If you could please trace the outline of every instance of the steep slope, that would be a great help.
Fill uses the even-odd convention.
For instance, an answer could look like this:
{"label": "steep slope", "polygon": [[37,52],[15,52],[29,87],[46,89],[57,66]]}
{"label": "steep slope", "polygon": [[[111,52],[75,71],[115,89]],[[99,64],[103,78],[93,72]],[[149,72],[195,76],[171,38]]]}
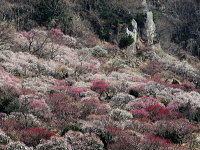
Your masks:
{"label": "steep slope", "polygon": [[[187,53],[187,59],[178,57],[174,55],[170,55],[162,42],[167,38],[165,45],[170,45],[171,41],[169,36],[160,38],[159,34],[162,27],[159,23],[159,17],[163,15],[159,9],[158,3],[169,4],[165,1],[146,1],[114,0],[110,1],[104,0],[86,0],[80,1],[50,0],[48,4],[43,0],[30,1],[18,0],[4,0],[0,6],[5,6],[1,14],[4,21],[0,25],[0,144],[0,149],[5,150],[21,149],[28,150],[60,149],[67,150],[147,150],[186,150],[193,149],[198,150],[200,146],[200,82],[199,61],[194,59],[191,55]],[[26,28],[26,19],[42,26],[35,29],[31,22],[28,31],[20,31]],[[51,12],[49,18],[43,18],[47,14],[37,5],[40,4]],[[7,7],[11,9],[16,16],[8,16]],[[70,9],[72,14],[66,17],[65,6]],[[34,19],[35,13],[42,13],[41,18]],[[80,29],[74,28],[84,21]],[[155,18],[155,9],[159,16]],[[33,9],[32,13],[28,12],[29,8]],[[78,17],[78,23],[73,19]],[[13,11],[18,10],[20,15]],[[123,43],[123,48],[118,46]],[[8,24],[14,20],[14,24]],[[64,22],[59,22],[64,18]],[[93,28],[93,32],[88,31]],[[39,9],[39,12],[33,12]]]}

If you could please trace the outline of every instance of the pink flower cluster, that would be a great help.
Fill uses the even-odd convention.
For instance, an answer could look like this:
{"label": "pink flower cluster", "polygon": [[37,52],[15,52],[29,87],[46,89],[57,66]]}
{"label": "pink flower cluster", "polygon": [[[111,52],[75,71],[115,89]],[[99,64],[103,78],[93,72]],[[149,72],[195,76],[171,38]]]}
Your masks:
{"label": "pink flower cluster", "polygon": [[83,40],[82,44],[89,48],[95,47],[98,43],[98,41],[95,37],[92,37],[88,38],[84,40]]}
{"label": "pink flower cluster", "polygon": [[26,144],[28,146],[35,146],[39,144],[41,139],[50,139],[51,136],[56,136],[56,134],[52,132],[50,132],[44,129],[38,128],[29,128],[24,130],[23,129],[22,134],[20,140]]}
{"label": "pink flower cluster", "polygon": [[78,72],[81,74],[93,73],[94,74],[100,71],[96,68],[96,66],[95,65],[88,63],[81,65],[76,68],[77,69],[77,73]]}
{"label": "pink flower cluster", "polygon": [[169,140],[162,138],[159,137],[154,135],[146,135],[146,136],[142,141],[143,144],[145,145],[149,145],[150,143],[151,146],[149,148],[154,145],[155,146],[158,148],[159,147],[167,147],[171,145],[169,144],[173,143]]}
{"label": "pink flower cluster", "polygon": [[190,82],[184,82],[181,84],[166,84],[166,86],[173,87],[173,88],[177,88],[181,89],[185,91],[192,91],[196,90],[196,88],[194,84]]}
{"label": "pink flower cluster", "polygon": [[[133,115],[134,117],[141,118],[147,118],[153,121],[164,119],[171,118],[171,113],[173,112],[175,114],[176,111],[171,111],[163,105],[161,104],[159,99],[157,99],[149,97],[142,97],[141,101],[137,101],[131,104],[132,109],[130,111]],[[176,113],[177,115],[178,113],[178,112]]]}
{"label": "pink flower cluster", "polygon": [[33,40],[33,39],[35,36],[36,35],[32,32],[28,32],[24,31],[23,32],[19,32],[26,38],[28,39],[26,40]]}
{"label": "pink flower cluster", "polygon": [[67,90],[67,91],[69,94],[77,99],[81,98],[80,97],[81,92],[89,91],[91,89],[79,87],[73,87],[69,86]]}
{"label": "pink flower cluster", "polygon": [[47,105],[40,100],[35,100],[31,102],[30,105],[31,107],[36,108],[43,108],[44,107],[45,109],[46,106]]}
{"label": "pink flower cluster", "polygon": [[61,31],[62,30],[58,28],[54,28],[50,30],[52,31],[51,32],[56,36],[63,36],[65,34]]}
{"label": "pink flower cluster", "polygon": [[95,80],[92,82],[92,86],[91,89],[99,93],[106,92],[108,91],[108,89],[110,86],[108,83],[103,80]]}
{"label": "pink flower cluster", "polygon": [[106,47],[108,50],[115,51],[117,52],[121,50],[120,49],[118,45],[108,44],[107,43]]}

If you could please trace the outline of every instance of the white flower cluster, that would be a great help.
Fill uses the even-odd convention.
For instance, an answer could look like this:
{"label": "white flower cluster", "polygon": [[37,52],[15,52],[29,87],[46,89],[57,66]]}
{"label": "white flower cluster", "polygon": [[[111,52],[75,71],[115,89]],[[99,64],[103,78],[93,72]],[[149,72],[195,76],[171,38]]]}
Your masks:
{"label": "white flower cluster", "polygon": [[184,92],[175,93],[174,95],[173,102],[176,103],[174,102],[178,103],[177,102],[181,104],[185,104],[190,102],[191,104],[197,107],[200,107],[200,94],[197,92],[193,91],[189,92],[186,92],[182,91]]}
{"label": "white flower cluster", "polygon": [[32,147],[28,147],[24,144],[19,142],[11,142],[7,145],[6,146],[5,150],[33,150],[33,148]]}
{"label": "white flower cluster", "polygon": [[41,122],[36,118],[37,117],[31,114],[24,114],[20,112],[12,112],[8,117],[7,119],[13,120],[20,124],[22,127],[26,128],[36,126],[34,127],[38,127],[41,126]]}
{"label": "white flower cluster", "polygon": [[132,114],[127,111],[123,110],[116,108],[118,109],[113,109],[110,114],[111,118],[114,120],[121,121],[119,122],[124,122],[125,121],[133,118]]}
{"label": "white flower cluster", "polygon": [[122,93],[117,94],[116,96],[112,97],[109,103],[110,106],[114,108],[125,109],[126,104],[127,104],[131,101],[135,99],[135,97],[131,95]]}
{"label": "white flower cluster", "polygon": [[0,146],[2,144],[6,144],[10,142],[11,140],[9,136],[7,136],[0,128]]}
{"label": "white flower cluster", "polygon": [[65,134],[65,138],[71,145],[73,150],[79,150],[83,149],[92,150],[103,150],[104,145],[100,139],[93,133],[89,134],[89,133],[82,134],[84,133],[72,131],[71,130],[69,131]]}
{"label": "white flower cluster", "polygon": [[54,82],[54,78],[49,76],[48,77],[46,76],[41,76],[39,77],[27,78],[23,80],[22,86],[25,88],[26,88],[30,89],[38,94],[45,96],[45,95],[48,91],[52,89],[55,84]]}
{"label": "white flower cluster", "polygon": [[15,75],[22,76],[28,76],[47,75],[53,75],[56,73],[56,69],[61,66],[61,64],[51,60],[50,61],[42,60],[44,59],[39,59],[33,55],[29,54],[30,53],[17,52],[15,53],[11,51],[5,50],[7,51],[0,51],[0,61],[2,66],[9,72],[10,72]]}
{"label": "white flower cluster", "polygon": [[0,68],[0,91],[4,92],[4,94],[9,95],[16,94],[20,92],[21,84],[21,80],[11,75],[7,72],[1,67]]}
{"label": "white flower cluster", "polygon": [[165,52],[158,46],[158,47],[155,46],[153,47],[154,51],[150,51],[146,52],[148,54],[145,54],[149,57],[147,58],[150,58],[154,60],[156,60],[162,64],[167,68],[174,71],[175,73],[184,75],[186,74],[194,77],[198,76],[198,69],[195,68],[186,61],[181,61],[177,58],[170,55]]}
{"label": "white flower cluster", "polygon": [[70,144],[65,139],[61,137],[52,137],[50,141],[49,139],[48,141],[41,144],[37,145],[36,150],[59,150],[57,149],[64,150],[72,150],[72,148]]}
{"label": "white flower cluster", "polygon": [[80,65],[80,62],[78,56],[77,51],[74,50],[74,49],[64,46],[60,46],[56,53],[57,53],[53,59],[53,60],[61,63],[68,66],[68,67],[72,67],[74,68],[79,65]]}

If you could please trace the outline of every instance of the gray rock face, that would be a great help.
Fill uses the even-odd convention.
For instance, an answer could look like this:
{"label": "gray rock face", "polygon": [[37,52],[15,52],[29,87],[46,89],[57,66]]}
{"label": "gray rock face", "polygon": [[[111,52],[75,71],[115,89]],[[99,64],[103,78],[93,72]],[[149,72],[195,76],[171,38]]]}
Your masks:
{"label": "gray rock face", "polygon": [[152,45],[154,40],[155,34],[155,30],[156,30],[154,21],[153,20],[153,15],[152,11],[147,11],[146,16],[146,21],[145,25],[144,34],[143,38],[147,41],[148,45]]}
{"label": "gray rock face", "polygon": [[137,22],[133,19],[130,26],[126,29],[126,33],[131,36],[134,40],[134,42],[127,48],[130,50],[135,51],[136,50],[136,46],[137,34]]}
{"label": "gray rock face", "polygon": [[142,6],[144,7],[144,11],[147,12],[148,10],[148,6],[146,0],[142,0]]}

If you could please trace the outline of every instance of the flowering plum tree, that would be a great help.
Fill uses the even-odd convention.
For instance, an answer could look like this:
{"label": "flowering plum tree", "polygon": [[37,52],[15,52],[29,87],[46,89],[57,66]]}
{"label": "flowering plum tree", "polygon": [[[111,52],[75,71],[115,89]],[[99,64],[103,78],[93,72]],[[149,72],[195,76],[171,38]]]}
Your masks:
{"label": "flowering plum tree", "polygon": [[39,128],[27,128],[29,129],[22,130],[22,132],[20,140],[26,144],[28,146],[35,146],[39,144],[41,139],[50,139],[51,136],[58,136],[55,133],[47,131],[47,130]]}
{"label": "flowering plum tree", "polygon": [[92,82],[92,86],[91,89],[99,93],[107,92],[109,87],[111,86],[106,82],[103,80],[95,80]]}

